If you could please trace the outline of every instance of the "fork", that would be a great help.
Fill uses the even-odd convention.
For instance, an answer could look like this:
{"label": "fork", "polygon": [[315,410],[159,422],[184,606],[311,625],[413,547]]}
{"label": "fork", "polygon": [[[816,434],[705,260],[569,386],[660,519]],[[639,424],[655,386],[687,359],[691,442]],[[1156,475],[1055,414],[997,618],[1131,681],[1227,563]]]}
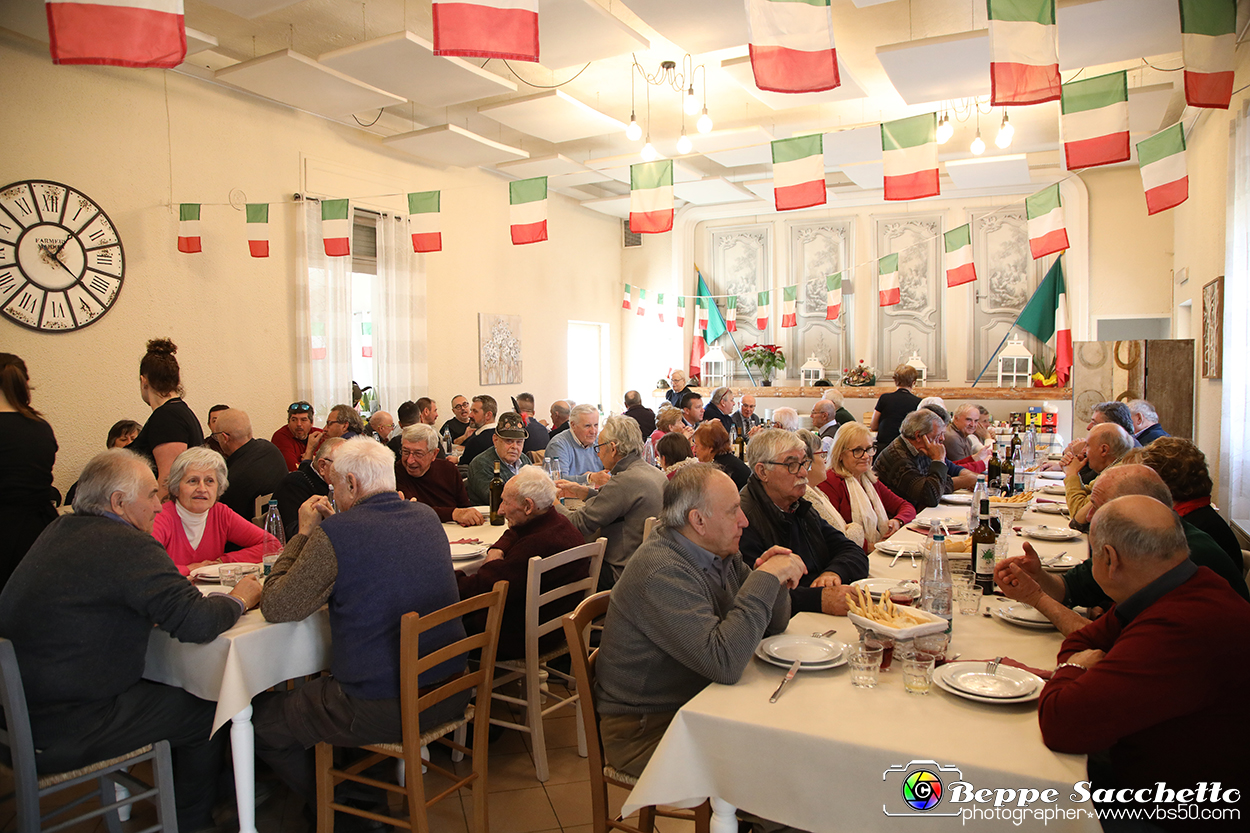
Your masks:
{"label": "fork", "polygon": [[986,673],[990,675],[996,675],[998,666],[1005,657],[1000,656],[987,663]]}
{"label": "fork", "polygon": [[837,632],[837,628],[833,628],[828,630],[824,632],[813,632],[811,637],[824,639],[829,637],[833,635]]}

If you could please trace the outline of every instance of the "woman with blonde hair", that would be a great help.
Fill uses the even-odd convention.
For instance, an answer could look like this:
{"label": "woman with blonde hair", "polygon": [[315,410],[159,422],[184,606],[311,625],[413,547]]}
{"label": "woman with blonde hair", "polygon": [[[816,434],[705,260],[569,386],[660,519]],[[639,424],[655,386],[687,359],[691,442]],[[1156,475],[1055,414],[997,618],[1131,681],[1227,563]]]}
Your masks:
{"label": "woman with blonde hair", "polygon": [[889,537],[917,516],[915,507],[879,482],[872,471],[873,445],[868,429],[860,423],[851,422],[843,426],[835,436],[831,454],[832,468],[819,487],[851,529],[858,527],[862,530],[864,551],[871,552],[877,543]]}

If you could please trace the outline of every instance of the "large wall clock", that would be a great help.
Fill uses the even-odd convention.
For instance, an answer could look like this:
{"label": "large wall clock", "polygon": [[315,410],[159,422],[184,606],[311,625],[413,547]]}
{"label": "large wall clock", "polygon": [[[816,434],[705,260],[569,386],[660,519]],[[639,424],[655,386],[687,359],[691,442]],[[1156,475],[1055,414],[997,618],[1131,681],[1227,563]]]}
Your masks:
{"label": "large wall clock", "polygon": [[43,332],[65,332],[83,328],[98,319],[114,305],[124,280],[125,264],[123,248],[117,230],[105,212],[85,194],[63,184],[42,180],[14,182],[0,190],[0,313],[17,324]]}

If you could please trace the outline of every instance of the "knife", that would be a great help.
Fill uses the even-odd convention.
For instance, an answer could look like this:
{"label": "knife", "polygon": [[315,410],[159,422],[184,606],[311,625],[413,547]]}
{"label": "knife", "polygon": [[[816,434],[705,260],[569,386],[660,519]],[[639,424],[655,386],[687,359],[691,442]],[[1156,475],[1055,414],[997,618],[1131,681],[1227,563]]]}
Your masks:
{"label": "knife", "polygon": [[772,695],[769,700],[770,703],[776,703],[782,691],[786,684],[792,681],[801,665],[802,660],[796,660],[792,665],[779,685]]}

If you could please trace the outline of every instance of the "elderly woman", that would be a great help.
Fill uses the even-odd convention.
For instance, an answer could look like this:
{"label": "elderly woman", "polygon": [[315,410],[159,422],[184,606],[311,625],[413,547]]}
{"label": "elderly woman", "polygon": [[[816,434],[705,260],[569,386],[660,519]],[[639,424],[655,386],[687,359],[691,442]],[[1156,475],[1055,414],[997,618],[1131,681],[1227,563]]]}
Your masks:
{"label": "elderly woman", "polygon": [[901,424],[905,416],[919,407],[921,400],[911,390],[918,377],[917,369],[905,364],[895,367],[893,378],[897,391],[880,396],[876,404],[869,429],[877,432],[876,447],[878,451],[884,450],[899,434]]}
{"label": "elderly woman", "polygon": [[846,612],[835,607],[842,595],[834,592],[839,586],[868,576],[868,562],[862,548],[827,523],[804,497],[808,486],[807,473],[812,463],[807,447],[794,432],[770,428],[756,435],[747,447],[747,462],[753,472],[741,496],[741,509],[750,524],[742,533],[739,550],[747,564],[754,564],[774,547],[782,547],[801,557],[807,570],[798,587],[791,591],[792,610],[837,613]]}
{"label": "elderly woman", "polygon": [[[1213,486],[1204,453],[1190,441],[1178,437],[1164,436],[1154,440],[1141,451],[1141,463],[1156,471],[1171,491],[1174,509],[1183,520],[1211,536],[1234,562],[1239,570],[1244,570],[1240,545],[1234,533],[1212,504],[1211,497]],[[1132,451],[1120,458],[1122,463],[1126,462]]]}
{"label": "elderly woman", "polygon": [[717,387],[711,394],[703,415],[705,422],[714,419],[720,421],[728,434],[733,428],[732,414],[734,409],[734,393],[730,387]]}
{"label": "elderly woman", "polygon": [[690,435],[688,426],[684,424],[682,409],[672,406],[664,406],[657,416],[657,428],[651,435],[649,439],[654,445],[667,434],[675,433],[688,439]]}
{"label": "elderly woman", "polygon": [[740,490],[745,487],[750,476],[750,470],[743,461],[734,455],[730,449],[730,436],[719,421],[702,423],[694,432],[691,443],[694,455],[700,462],[713,463],[728,474]]}
{"label": "elderly woman", "polygon": [[794,408],[784,407],[780,407],[773,412],[772,421],[771,423],[772,427],[789,431],[797,431],[800,427],[800,420],[797,412]]}
{"label": "elderly woman", "polygon": [[665,394],[665,398],[676,407],[680,407],[681,400],[685,392],[688,379],[686,372],[681,370],[674,370],[670,376],[671,388]]}
{"label": "elderly woman", "polygon": [[[228,486],[226,464],[221,455],[210,449],[199,447],[182,452],[171,464],[169,476],[170,501],[164,503],[154,522],[153,535],[162,544],[181,573],[187,576],[193,568],[216,562],[261,562],[266,543],[276,552],[282,551],[282,543],[217,500]],[[242,548],[226,554],[226,544],[232,544]]]}
{"label": "elderly woman", "polygon": [[699,462],[692,454],[691,444],[682,433],[670,433],[662,437],[655,447],[660,467],[670,480],[674,474],[684,466]]}
{"label": "elderly woman", "polygon": [[819,435],[807,429],[801,429],[795,433],[806,445],[812,463],[807,475],[808,484],[804,497],[809,501],[824,520],[855,543],[862,546],[864,542],[863,530],[849,526],[834,508],[829,499],[818,487],[824,481],[827,471],[825,454],[821,449],[824,442]]}
{"label": "elderly woman", "polygon": [[866,427],[858,423],[848,423],[837,432],[831,454],[832,469],[819,487],[849,527],[848,536],[861,535],[865,552],[871,552],[877,543],[889,537],[917,516],[915,507],[880,483],[872,470],[874,450],[870,435]]}

